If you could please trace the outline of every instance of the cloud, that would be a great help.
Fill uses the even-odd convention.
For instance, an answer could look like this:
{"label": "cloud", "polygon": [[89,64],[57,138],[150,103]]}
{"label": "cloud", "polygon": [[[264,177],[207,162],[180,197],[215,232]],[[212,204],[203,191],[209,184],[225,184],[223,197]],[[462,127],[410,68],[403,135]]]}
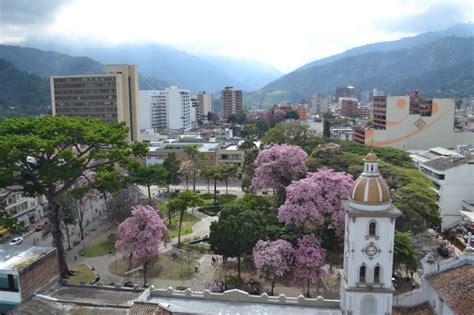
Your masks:
{"label": "cloud", "polygon": [[[399,17],[387,21],[386,19],[378,25],[387,32],[401,32],[418,33],[441,30],[462,22],[467,22],[472,18],[473,6],[470,2],[458,1],[445,1],[441,2],[432,3],[427,6],[418,7],[414,6],[412,12],[406,12]],[[410,4],[407,1],[406,5]]]}
{"label": "cloud", "polygon": [[0,0],[0,13],[2,26],[5,24],[10,25],[32,25],[45,24],[51,22],[52,19],[57,10],[63,5],[70,1],[64,0]]}

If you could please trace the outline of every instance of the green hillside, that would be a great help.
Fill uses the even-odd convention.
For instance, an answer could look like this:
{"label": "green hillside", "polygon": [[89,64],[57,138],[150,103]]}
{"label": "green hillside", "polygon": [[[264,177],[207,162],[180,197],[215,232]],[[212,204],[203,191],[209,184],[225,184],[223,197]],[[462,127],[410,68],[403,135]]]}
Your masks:
{"label": "green hillside", "polygon": [[49,112],[50,98],[49,81],[38,76],[29,74],[23,71],[18,70],[13,64],[0,58],[0,118],[7,116],[20,116],[46,114]]}
{"label": "green hillside", "polygon": [[418,89],[426,96],[449,96],[464,97],[472,95],[474,90],[473,67],[474,53],[473,55],[474,38],[447,37],[440,40],[424,44],[407,49],[384,52],[373,52],[345,58],[327,64],[314,66],[306,69],[293,72],[269,84],[262,89],[246,96],[246,104],[267,107],[279,102],[293,102],[308,98],[313,92],[320,92],[334,94],[335,88],[341,85],[353,85],[360,91],[376,88],[393,95],[405,94],[407,90]]}

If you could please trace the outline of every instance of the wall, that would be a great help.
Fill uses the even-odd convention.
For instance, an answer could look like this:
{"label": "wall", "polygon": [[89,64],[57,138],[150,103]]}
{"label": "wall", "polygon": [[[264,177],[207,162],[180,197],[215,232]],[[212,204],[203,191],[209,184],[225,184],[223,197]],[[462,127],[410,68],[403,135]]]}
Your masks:
{"label": "wall", "polygon": [[474,144],[474,133],[468,132],[454,132],[454,99],[433,99],[433,112],[431,116],[409,115],[410,100],[408,96],[391,96],[387,98],[386,116],[387,118],[385,130],[366,129],[365,134],[365,144],[376,146],[387,146],[406,150],[415,149],[427,149],[439,146],[450,148],[454,147],[459,144]]}
{"label": "wall", "polygon": [[[161,296],[165,297],[184,298],[203,299],[214,300],[240,302],[259,303],[286,305],[294,305],[309,306],[331,308],[339,309],[339,300],[333,300],[325,299],[320,296],[315,299],[306,298],[301,295],[297,297],[287,297],[283,294],[276,296],[269,296],[265,293],[259,296],[250,295],[246,292],[235,289],[236,290],[230,290],[223,293],[213,293],[208,290],[201,292],[193,291],[189,289],[182,291],[173,290],[171,287],[165,290],[163,289],[150,289],[149,295],[153,297],[157,297]],[[146,293],[142,297],[146,299]]]}
{"label": "wall", "polygon": [[59,279],[59,266],[56,248],[53,251],[19,271],[20,277],[20,288],[22,300],[23,301],[29,300],[34,293],[46,285],[51,284]]}

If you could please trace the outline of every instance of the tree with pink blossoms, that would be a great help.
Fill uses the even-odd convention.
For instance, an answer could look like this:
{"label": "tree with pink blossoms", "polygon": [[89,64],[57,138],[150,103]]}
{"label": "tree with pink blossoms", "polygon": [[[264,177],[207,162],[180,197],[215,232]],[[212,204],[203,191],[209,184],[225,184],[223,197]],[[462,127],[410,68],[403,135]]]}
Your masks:
{"label": "tree with pink blossoms", "polygon": [[147,285],[147,265],[151,260],[159,255],[159,249],[162,242],[168,242],[168,237],[167,228],[163,220],[160,216],[159,211],[150,206],[143,206],[139,205],[132,207],[131,216],[124,220],[119,226],[119,237],[115,245],[118,251],[122,252],[123,256],[127,258],[129,263],[129,268],[141,265],[143,266],[144,284]]}
{"label": "tree with pink blossoms", "polygon": [[321,268],[325,260],[326,254],[325,250],[320,245],[314,234],[304,236],[298,240],[298,245],[294,252],[294,257],[293,278],[295,285],[306,286],[307,292],[307,296],[310,297],[309,288],[311,284],[314,284],[326,274]]}
{"label": "tree with pink blossoms", "polygon": [[252,190],[260,189],[271,188],[276,192],[278,206],[281,205],[285,199],[285,189],[293,180],[297,180],[301,178],[306,174],[307,170],[305,163],[307,155],[300,147],[296,146],[283,144],[284,145],[274,145],[267,149],[260,151],[254,163],[255,167],[255,174],[252,180]]}
{"label": "tree with pink blossoms", "polygon": [[271,281],[271,295],[275,294],[274,293],[275,279],[278,277],[283,277],[286,273],[290,271],[294,260],[294,250],[292,244],[286,241],[281,239],[274,241],[265,241],[259,240],[254,247],[253,252],[253,258],[257,273],[259,276]]}
{"label": "tree with pink blossoms", "polygon": [[288,225],[294,225],[307,231],[316,232],[321,236],[321,232],[327,229],[333,230],[338,237],[343,237],[344,231],[344,210],[342,201],[348,197],[353,184],[352,176],[342,172],[336,172],[331,169],[327,169],[323,168],[314,173],[309,173],[306,178],[294,182],[286,188],[286,192],[287,196],[284,204],[279,207],[278,212],[278,219]]}

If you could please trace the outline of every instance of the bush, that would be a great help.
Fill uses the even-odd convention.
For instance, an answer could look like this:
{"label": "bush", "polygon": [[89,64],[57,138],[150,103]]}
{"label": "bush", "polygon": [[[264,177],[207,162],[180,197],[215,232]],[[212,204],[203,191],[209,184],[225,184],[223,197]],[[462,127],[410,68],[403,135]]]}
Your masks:
{"label": "bush", "polygon": [[237,199],[237,196],[235,195],[228,194],[224,195],[221,195],[217,196],[218,203],[220,204],[224,204],[232,202]]}
{"label": "bush", "polygon": [[207,206],[201,207],[197,209],[198,211],[210,216],[216,216],[220,211],[221,210],[220,206],[214,205],[211,205]]}

